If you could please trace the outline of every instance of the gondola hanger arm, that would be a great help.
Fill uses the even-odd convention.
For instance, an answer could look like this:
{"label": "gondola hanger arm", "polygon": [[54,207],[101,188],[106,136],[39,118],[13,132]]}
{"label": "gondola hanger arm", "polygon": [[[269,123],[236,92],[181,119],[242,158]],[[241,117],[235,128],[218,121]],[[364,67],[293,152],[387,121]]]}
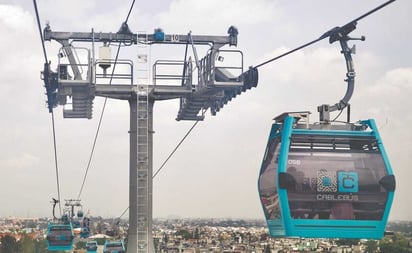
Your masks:
{"label": "gondola hanger arm", "polygon": [[[250,68],[256,70],[260,67],[283,57],[329,37],[329,44],[339,41],[342,49],[341,53],[344,54],[347,70],[345,82],[347,82],[347,89],[345,94],[341,100],[333,105],[323,104],[318,106],[319,118],[320,122],[326,123],[330,122],[330,112],[339,110],[341,111],[349,105],[349,101],[353,95],[355,79],[355,72],[351,54],[355,53],[355,49],[348,46],[348,40],[359,40],[364,41],[366,37],[352,38],[348,34],[355,30],[358,21],[368,16],[386,6],[397,0],[389,0],[355,19],[340,27],[338,26],[333,28],[326,32],[318,38],[305,44],[255,66]],[[350,118],[349,111],[348,111],[348,122]]]}

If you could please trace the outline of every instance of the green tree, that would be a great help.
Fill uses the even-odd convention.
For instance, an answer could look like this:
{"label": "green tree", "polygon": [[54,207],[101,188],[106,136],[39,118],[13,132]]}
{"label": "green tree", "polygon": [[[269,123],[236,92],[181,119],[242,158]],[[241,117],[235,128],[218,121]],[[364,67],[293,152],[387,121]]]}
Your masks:
{"label": "green tree", "polygon": [[343,245],[351,246],[354,245],[358,245],[358,244],[360,240],[358,239],[340,239],[336,241],[336,244],[340,246]]}
{"label": "green tree", "polygon": [[23,235],[23,236],[18,242],[18,247],[20,251],[20,252],[25,253],[32,253],[33,251],[34,246],[34,242],[29,236],[25,235]]}
{"label": "green tree", "polygon": [[1,242],[0,247],[0,253],[5,253],[18,252],[18,245],[15,238],[13,236],[7,235],[3,237],[2,237],[0,241]]}
{"label": "green tree", "polygon": [[7,235],[2,238],[1,237],[0,244],[0,253],[4,253],[17,252],[17,243],[16,239],[13,236]]}
{"label": "green tree", "polygon": [[104,245],[104,244],[106,240],[105,238],[97,238],[95,239],[98,245]]}
{"label": "green tree", "polygon": [[153,238],[154,246],[155,253],[157,253],[159,250],[159,238]]}
{"label": "green tree", "polygon": [[34,240],[34,249],[33,253],[47,253],[47,245],[46,240],[43,239],[39,240],[41,239],[38,239]]}
{"label": "green tree", "polygon": [[86,249],[86,242],[84,241],[79,241],[75,244],[75,248],[78,249]]}
{"label": "green tree", "polygon": [[410,247],[408,242],[404,237],[397,233],[395,233],[393,237],[391,239],[386,237],[381,240],[379,244],[380,250],[381,253],[395,253],[393,252],[400,253],[412,253],[412,249]]}
{"label": "green tree", "polygon": [[366,248],[365,249],[365,253],[375,253],[377,251],[378,245],[377,241],[373,240],[368,240],[365,244]]}
{"label": "green tree", "polygon": [[169,240],[169,236],[165,233],[163,233],[163,241],[166,245],[167,244]]}
{"label": "green tree", "polygon": [[200,236],[199,229],[197,226],[194,233],[194,239],[200,239]]}
{"label": "green tree", "polygon": [[192,232],[191,234],[188,230],[184,229],[180,229],[182,230],[178,230],[175,234],[176,236],[180,236],[179,235],[186,240],[190,238],[192,238]]}

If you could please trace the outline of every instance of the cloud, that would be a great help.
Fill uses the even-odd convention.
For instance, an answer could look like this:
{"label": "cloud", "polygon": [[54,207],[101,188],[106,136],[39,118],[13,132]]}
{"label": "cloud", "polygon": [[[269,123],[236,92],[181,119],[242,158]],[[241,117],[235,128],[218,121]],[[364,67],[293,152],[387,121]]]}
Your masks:
{"label": "cloud", "polygon": [[396,69],[389,70],[382,75],[382,76],[372,83],[366,84],[360,88],[358,101],[362,101],[365,105],[365,111],[382,120],[384,117],[391,118],[395,118],[399,123],[406,120],[408,122],[412,119],[408,111],[412,103],[410,99],[410,94],[412,94],[412,68],[398,68]]}
{"label": "cloud", "polygon": [[385,74],[380,80],[378,80],[377,84],[368,88],[372,88],[370,95],[372,97],[383,97],[387,96],[399,98],[400,95],[405,94],[411,94],[407,92],[412,91],[412,68],[397,68],[399,69],[394,69],[387,72]]}
{"label": "cloud", "polygon": [[11,170],[16,171],[14,170],[19,170],[28,168],[32,168],[38,164],[39,162],[39,158],[33,155],[26,153],[22,153],[18,155],[20,156],[11,156],[9,157],[5,160],[0,162],[1,166],[2,164],[2,169]]}
{"label": "cloud", "polygon": [[195,1],[183,0],[172,1],[167,12],[160,13],[157,18],[165,29],[178,33],[187,33],[190,29],[196,34],[200,32],[205,34],[218,32],[220,27],[228,28],[231,25],[241,26],[246,25],[257,25],[263,22],[269,22],[276,14],[276,8],[274,1],[259,0],[255,1],[239,0],[237,1],[223,0]]}
{"label": "cloud", "polygon": [[2,24],[3,29],[5,28],[10,29],[9,32],[19,32],[17,33],[26,32],[30,32],[33,25],[33,20],[31,14],[27,11],[23,10],[21,7],[13,5],[1,5],[0,3],[0,21]]}

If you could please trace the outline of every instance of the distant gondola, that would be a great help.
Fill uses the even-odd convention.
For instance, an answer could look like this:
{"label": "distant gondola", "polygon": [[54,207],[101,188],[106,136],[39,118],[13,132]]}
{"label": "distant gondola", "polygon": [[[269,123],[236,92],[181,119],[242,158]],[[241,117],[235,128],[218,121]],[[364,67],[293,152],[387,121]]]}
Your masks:
{"label": "distant gondola", "polygon": [[103,252],[106,253],[126,253],[123,240],[115,240],[117,241],[110,240],[106,240],[104,246],[104,248]]}
{"label": "distant gondola", "polygon": [[87,241],[86,245],[86,249],[87,253],[93,253],[97,252],[98,245],[96,241]]}

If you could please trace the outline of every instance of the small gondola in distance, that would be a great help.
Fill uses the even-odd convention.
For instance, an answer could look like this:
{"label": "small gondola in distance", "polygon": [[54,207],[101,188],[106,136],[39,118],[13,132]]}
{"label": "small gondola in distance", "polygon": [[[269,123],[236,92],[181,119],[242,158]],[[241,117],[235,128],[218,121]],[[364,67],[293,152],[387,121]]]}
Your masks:
{"label": "small gondola in distance", "polygon": [[87,241],[86,244],[86,252],[89,253],[93,253],[97,252],[98,246],[98,245],[97,241],[93,241],[95,240],[91,241]]}
{"label": "small gondola in distance", "polygon": [[106,240],[104,244],[104,247],[103,252],[106,253],[126,253],[125,248],[123,240]]}

